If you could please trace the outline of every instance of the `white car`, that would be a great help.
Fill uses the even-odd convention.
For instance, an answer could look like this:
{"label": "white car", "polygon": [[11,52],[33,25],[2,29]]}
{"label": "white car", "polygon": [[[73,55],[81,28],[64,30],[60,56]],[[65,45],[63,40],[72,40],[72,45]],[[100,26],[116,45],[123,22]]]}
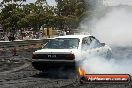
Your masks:
{"label": "white car", "polygon": [[[83,55],[83,53],[87,53],[87,56],[95,55],[102,56],[108,58],[112,57],[111,56],[111,48],[107,45],[104,43],[100,43],[94,36],[90,35],[67,35],[65,36],[60,36],[53,39],[52,39],[45,44],[42,49],[38,50],[34,52],[33,51],[32,62],[32,66],[36,69],[44,72],[47,71],[54,71],[52,70],[58,71],[60,69],[66,70],[67,71],[72,69],[76,69],[78,65],[78,63],[84,59],[85,58],[81,58],[81,55]],[[78,58],[79,56],[79,60]]]}

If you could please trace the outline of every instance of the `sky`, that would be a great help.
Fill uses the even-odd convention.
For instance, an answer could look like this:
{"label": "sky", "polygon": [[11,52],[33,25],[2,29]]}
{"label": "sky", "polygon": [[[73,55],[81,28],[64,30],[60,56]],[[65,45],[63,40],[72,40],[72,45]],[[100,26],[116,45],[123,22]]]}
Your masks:
{"label": "sky", "polygon": [[132,6],[132,0],[103,0],[104,2],[103,1],[104,5],[107,5],[116,6],[119,5],[127,5]]}
{"label": "sky", "polygon": [[[56,4],[55,0],[47,0],[48,5],[52,6],[56,6]],[[27,3],[33,3],[37,0],[26,0]],[[2,0],[0,0],[1,3]]]}
{"label": "sky", "polygon": [[[55,0],[47,0],[47,3],[51,6],[55,6],[56,4]],[[27,0],[28,3],[33,3],[37,0]]]}

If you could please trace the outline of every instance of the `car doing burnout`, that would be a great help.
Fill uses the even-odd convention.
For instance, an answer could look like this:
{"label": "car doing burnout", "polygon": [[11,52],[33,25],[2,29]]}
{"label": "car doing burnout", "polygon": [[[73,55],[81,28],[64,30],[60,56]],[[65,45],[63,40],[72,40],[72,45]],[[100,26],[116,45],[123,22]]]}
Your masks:
{"label": "car doing burnout", "polygon": [[[59,69],[67,70],[74,69],[76,70],[78,66],[79,62],[83,61],[84,59],[85,58],[81,58],[84,54],[82,53],[87,53],[86,56],[86,57],[91,56],[102,56],[108,58],[112,57],[111,56],[111,48],[107,45],[104,43],[100,43],[94,36],[88,35],[68,35],[64,36],[61,36],[51,39],[45,44],[43,45],[42,49],[38,50],[34,52],[33,53],[32,60],[32,64],[35,69],[45,72],[51,71],[53,70],[57,71]],[[78,58],[80,59],[77,59]]]}

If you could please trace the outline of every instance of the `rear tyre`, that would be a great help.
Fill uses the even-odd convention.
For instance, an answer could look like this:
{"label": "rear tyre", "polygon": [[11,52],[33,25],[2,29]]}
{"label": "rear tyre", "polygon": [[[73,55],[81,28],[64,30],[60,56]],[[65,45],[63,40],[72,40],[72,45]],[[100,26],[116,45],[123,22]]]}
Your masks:
{"label": "rear tyre", "polygon": [[84,84],[84,82],[85,78],[83,77],[81,77],[79,81],[80,84]]}

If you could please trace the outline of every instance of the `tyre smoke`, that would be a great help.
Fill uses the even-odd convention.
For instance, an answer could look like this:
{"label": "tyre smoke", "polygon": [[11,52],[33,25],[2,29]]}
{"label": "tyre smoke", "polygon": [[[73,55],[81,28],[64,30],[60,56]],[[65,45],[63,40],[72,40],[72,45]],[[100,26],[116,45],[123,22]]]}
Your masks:
{"label": "tyre smoke", "polygon": [[132,31],[132,12],[124,8],[115,8],[110,11],[111,12],[106,13],[106,15],[102,18],[98,20],[94,20],[97,21],[93,23],[95,23],[94,29],[92,30],[91,30],[93,35],[97,35],[95,36],[98,37],[101,41],[105,41],[108,44],[116,46],[131,46],[132,42],[132,33],[131,35]]}
{"label": "tyre smoke", "polygon": [[[85,70],[87,74],[131,74],[132,76],[132,68],[131,70],[132,64],[132,56],[131,51],[132,53],[132,48],[125,47],[127,48],[121,47],[111,47],[114,48],[112,54],[113,52],[113,57],[109,59],[98,55],[97,54],[90,55],[89,52],[91,50],[83,51],[82,51],[80,56],[78,53],[78,58],[77,56],[76,61],[78,60],[79,61],[80,59],[80,67],[84,69]],[[94,53],[97,51],[93,52]],[[92,52],[90,53],[92,54]]]}
{"label": "tyre smoke", "polygon": [[[132,69],[131,71],[132,63],[132,54],[129,53],[132,53],[131,49],[132,43],[132,11],[130,10],[132,7],[126,6],[115,6],[113,7],[105,8],[101,11],[98,11],[101,13],[96,13],[98,14],[91,16],[93,17],[92,19],[88,17],[80,24],[80,28],[86,32],[86,31],[89,32],[102,42],[104,42],[114,48],[113,54],[114,54],[112,58],[109,60],[108,60],[105,58],[100,57],[96,56],[92,57],[87,57],[87,54],[83,55],[85,60],[82,62],[81,63],[82,68],[86,71],[87,74],[91,73],[102,74],[102,73],[105,74],[121,74],[119,73],[128,74],[132,74]],[[118,47],[119,49],[114,49]],[[98,10],[97,8],[96,10]],[[125,48],[127,49],[124,49]]]}
{"label": "tyre smoke", "polygon": [[113,58],[109,60],[105,59],[107,58],[97,57],[92,57],[88,59],[87,59],[82,62],[82,67],[86,72],[88,74],[93,74],[91,73],[96,74],[132,74],[132,70],[131,69],[132,65],[131,64],[132,60],[126,60],[128,59],[124,60],[119,60],[121,61],[114,59],[116,58]]}
{"label": "tyre smoke", "polygon": [[97,14],[97,17],[94,17],[91,21],[85,19],[85,21],[81,22],[84,24],[81,24],[81,28],[85,29],[84,30],[89,32],[89,30],[91,34],[96,36],[101,42],[105,42],[104,41],[108,44],[114,46],[131,46],[132,44],[132,33],[131,35],[132,31],[132,12],[126,8],[113,8],[109,11],[106,11],[106,12],[103,16],[99,18]]}

